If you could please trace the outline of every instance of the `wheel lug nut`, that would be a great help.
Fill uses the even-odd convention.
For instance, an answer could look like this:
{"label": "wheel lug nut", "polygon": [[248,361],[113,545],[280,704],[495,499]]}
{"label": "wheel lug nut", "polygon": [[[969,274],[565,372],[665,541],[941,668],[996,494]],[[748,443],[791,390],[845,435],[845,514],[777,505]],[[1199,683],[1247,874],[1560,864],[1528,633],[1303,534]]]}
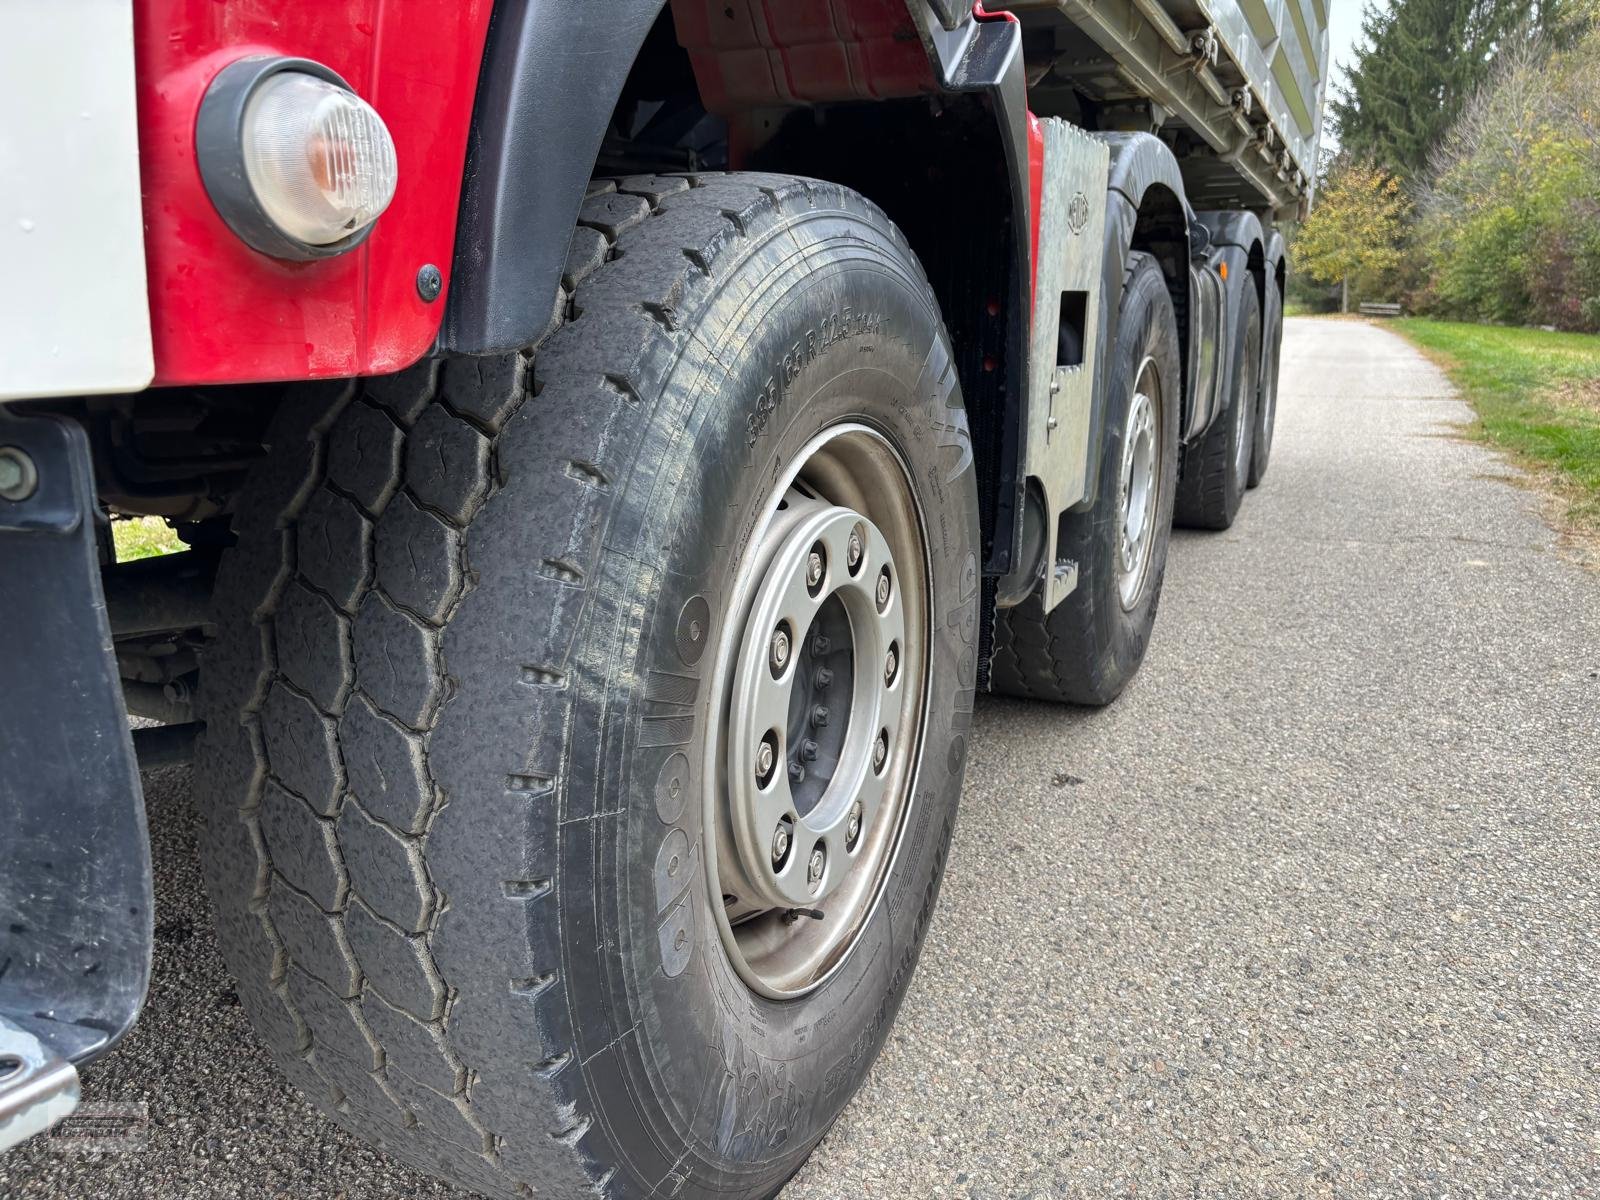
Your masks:
{"label": "wheel lug nut", "polygon": [[848,847],[853,848],[860,835],[862,812],[859,800],[852,808],[848,817],[846,829],[846,842]]}
{"label": "wheel lug nut", "polygon": [[775,731],[769,731],[763,737],[756,750],[755,759],[756,776],[758,785],[765,786],[771,778],[777,756],[777,735]]}
{"label": "wheel lug nut", "polygon": [[896,677],[898,668],[898,657],[896,648],[892,643],[886,655],[884,674],[885,686],[892,685]]}
{"label": "wheel lug nut", "polygon": [[889,568],[886,566],[880,571],[876,587],[876,602],[878,607],[881,611],[886,608],[889,602],[891,587]]}
{"label": "wheel lug nut", "polygon": [[816,760],[818,752],[818,744],[813,740],[807,739],[802,741],[801,750],[801,756],[804,761],[809,762]]}
{"label": "wheel lug nut", "polygon": [[791,652],[791,644],[788,632],[783,626],[779,626],[774,632],[770,646],[770,661],[773,672],[778,675],[783,671],[789,660]]}
{"label": "wheel lug nut", "polygon": [[812,851],[808,866],[808,883],[814,891],[820,885],[824,873],[826,857],[824,848],[819,844]]}
{"label": "wheel lug nut", "polygon": [[848,539],[847,554],[849,567],[853,572],[859,565],[862,558],[864,545],[860,529],[856,527],[851,530]]}
{"label": "wheel lug nut", "polygon": [[821,584],[825,570],[825,561],[822,549],[819,545],[811,550],[808,556],[806,577],[808,590],[815,594]]}
{"label": "wheel lug nut", "polygon": [[881,731],[874,745],[872,758],[874,769],[881,771],[886,761],[888,750],[888,736],[886,731]]}
{"label": "wheel lug nut", "polygon": [[781,864],[787,855],[790,843],[790,835],[788,823],[784,821],[778,825],[774,834],[771,851],[771,856],[774,866]]}
{"label": "wheel lug nut", "polygon": [[813,727],[820,728],[827,726],[830,714],[829,709],[823,705],[815,705],[811,714],[811,722]]}

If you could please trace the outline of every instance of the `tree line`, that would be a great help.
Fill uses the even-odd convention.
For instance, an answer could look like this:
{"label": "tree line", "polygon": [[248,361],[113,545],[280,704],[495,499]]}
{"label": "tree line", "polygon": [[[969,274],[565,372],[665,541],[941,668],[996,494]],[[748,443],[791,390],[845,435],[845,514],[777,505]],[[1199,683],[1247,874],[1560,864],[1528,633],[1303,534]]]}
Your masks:
{"label": "tree line", "polygon": [[1474,320],[1600,331],[1600,0],[1394,0],[1386,10],[1369,5],[1363,13],[1363,40],[1346,85],[1329,105],[1339,149],[1323,162],[1317,204],[1291,243],[1294,263],[1303,276],[1346,289],[1346,299],[1401,301],[1414,311]]}

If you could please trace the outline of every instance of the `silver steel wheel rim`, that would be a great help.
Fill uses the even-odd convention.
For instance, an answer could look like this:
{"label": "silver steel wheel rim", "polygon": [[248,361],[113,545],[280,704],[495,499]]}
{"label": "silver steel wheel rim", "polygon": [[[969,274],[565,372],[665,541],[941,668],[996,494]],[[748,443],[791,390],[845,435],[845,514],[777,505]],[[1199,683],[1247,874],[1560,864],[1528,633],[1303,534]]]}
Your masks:
{"label": "silver steel wheel rim", "polygon": [[795,457],[793,467],[766,498],[736,569],[734,593],[712,673],[716,715],[707,744],[706,826],[714,841],[707,863],[720,938],[735,970],[751,989],[771,998],[794,998],[819,986],[847,960],[879,901],[912,806],[914,768],[922,735],[929,650],[925,525],[905,464],[886,438],[866,425],[850,423],[824,430]]}
{"label": "silver steel wheel rim", "polygon": [[1134,607],[1142,591],[1154,543],[1159,482],[1157,473],[1161,382],[1153,359],[1146,357],[1137,376],[1124,433],[1119,480],[1118,557],[1117,580],[1121,604],[1125,610]]}

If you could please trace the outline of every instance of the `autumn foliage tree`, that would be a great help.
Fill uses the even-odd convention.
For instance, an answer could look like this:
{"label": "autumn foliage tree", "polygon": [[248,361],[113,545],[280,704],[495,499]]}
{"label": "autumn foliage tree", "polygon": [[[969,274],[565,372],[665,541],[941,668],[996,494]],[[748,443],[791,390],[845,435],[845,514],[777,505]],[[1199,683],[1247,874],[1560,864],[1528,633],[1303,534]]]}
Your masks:
{"label": "autumn foliage tree", "polygon": [[1396,176],[1369,163],[1343,159],[1334,164],[1311,213],[1292,245],[1291,252],[1294,267],[1320,282],[1343,284],[1343,309],[1348,312],[1350,284],[1355,283],[1360,291],[1380,284],[1401,265],[1410,204]]}
{"label": "autumn foliage tree", "polygon": [[1491,85],[1480,92],[1434,154],[1432,179],[1419,192],[1420,215],[1415,238],[1429,274],[1428,295],[1421,297],[1435,312],[1481,321],[1546,324],[1567,330],[1592,331],[1600,327],[1600,104],[1600,29],[1599,25],[1568,46],[1556,48],[1530,44],[1502,57]]}
{"label": "autumn foliage tree", "polygon": [[1367,8],[1364,29],[1368,45],[1358,53],[1347,92],[1331,106],[1342,144],[1310,218],[1290,249],[1302,275],[1345,286],[1345,293],[1406,302],[1413,311],[1470,320],[1600,331],[1600,0],[1394,0]]}

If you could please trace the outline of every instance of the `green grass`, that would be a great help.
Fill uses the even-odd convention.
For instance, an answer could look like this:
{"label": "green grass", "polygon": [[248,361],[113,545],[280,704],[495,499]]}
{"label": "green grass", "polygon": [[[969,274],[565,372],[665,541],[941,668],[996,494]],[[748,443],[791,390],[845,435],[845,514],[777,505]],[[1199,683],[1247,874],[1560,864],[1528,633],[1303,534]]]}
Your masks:
{"label": "green grass", "polygon": [[1600,336],[1445,322],[1412,318],[1389,323],[1440,362],[1478,414],[1477,435],[1550,480],[1569,505],[1572,521],[1591,534],[1600,531]]}
{"label": "green grass", "polygon": [[162,519],[154,516],[113,521],[112,528],[117,561],[121,562],[178,552],[186,548],[175,533]]}

